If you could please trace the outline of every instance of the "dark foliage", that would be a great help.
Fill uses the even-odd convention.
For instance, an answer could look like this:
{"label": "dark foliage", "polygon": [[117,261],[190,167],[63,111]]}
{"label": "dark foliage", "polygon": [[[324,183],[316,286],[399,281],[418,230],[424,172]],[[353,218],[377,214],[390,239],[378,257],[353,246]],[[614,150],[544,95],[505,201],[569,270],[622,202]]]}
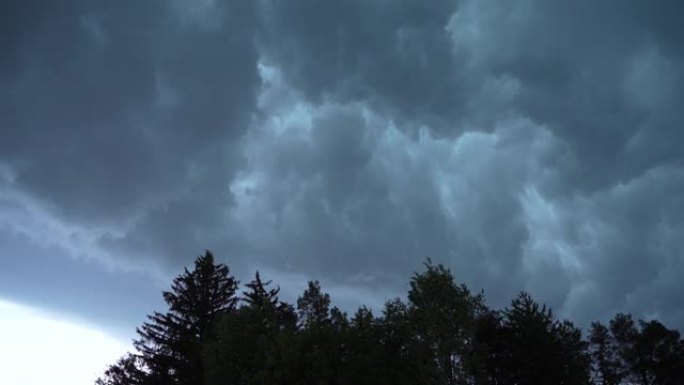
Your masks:
{"label": "dark foliage", "polygon": [[592,324],[590,336],[591,350],[594,357],[594,368],[596,383],[604,385],[621,384],[650,385],[672,385],[684,383],[684,344],[678,331],[668,329],[657,320],[635,322],[630,315],[618,314],[610,322],[609,327],[599,323]]}
{"label": "dark foliage", "polygon": [[196,259],[193,271],[187,270],[173,281],[171,291],[163,293],[169,308],[166,313],[154,312],[138,330],[139,339],[133,342],[137,353],[127,355],[107,369],[96,385],[152,385],[297,384],[364,385],[403,384],[486,385],[589,384],[612,385],[680,385],[684,376],[684,342],[677,331],[669,329],[657,321],[634,321],[630,315],[619,314],[607,325],[592,323],[587,341],[583,339],[581,331],[569,321],[557,319],[545,305],[535,302],[529,294],[521,293],[503,310],[486,308],[483,294],[473,295],[466,286],[457,284],[449,270],[428,260],[425,271],[412,276],[406,302],[397,299],[387,302],[379,317],[366,307],[359,308],[351,317],[331,304],[330,296],[322,290],[318,281],[311,281],[294,306],[279,300],[279,287],[273,287],[257,273],[238,300],[236,282],[225,265],[215,263],[210,252]]}
{"label": "dark foliage", "polygon": [[204,255],[197,258],[192,271],[185,269],[184,273],[174,279],[170,291],[162,293],[169,308],[166,313],[156,312],[148,316],[149,320],[136,330],[140,338],[133,342],[138,353],[124,358],[107,370],[104,377],[97,381],[103,385],[123,385],[127,384],[156,385],[189,385],[204,384],[204,367],[201,353],[204,345],[209,341],[213,324],[219,315],[229,313],[234,310],[237,300],[236,296],[237,282],[229,273],[228,266],[221,264],[215,264],[213,255],[208,250]]}

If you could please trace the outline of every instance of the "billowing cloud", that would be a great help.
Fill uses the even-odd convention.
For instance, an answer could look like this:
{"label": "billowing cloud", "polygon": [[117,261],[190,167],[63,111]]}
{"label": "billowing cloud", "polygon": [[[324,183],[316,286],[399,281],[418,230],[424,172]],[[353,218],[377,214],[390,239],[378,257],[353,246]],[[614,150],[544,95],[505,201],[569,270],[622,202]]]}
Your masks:
{"label": "billowing cloud", "polygon": [[[22,195],[22,205],[41,206],[40,214],[61,222],[75,233],[120,255],[119,240],[133,246],[142,254],[156,254],[166,247],[170,254],[194,253],[203,243],[201,232],[221,225],[221,213],[231,202],[224,190],[241,159],[233,147],[248,125],[257,83],[256,52],[250,35],[255,19],[248,3],[229,5],[201,2],[191,5],[179,2],[100,4],[73,1],[45,6],[24,1],[6,5],[2,16],[12,20],[14,40],[3,57],[9,57],[2,94],[2,164],[7,171],[3,182],[8,190]],[[138,228],[160,234],[136,235]],[[179,244],[169,244],[170,239],[179,239]]]}
{"label": "billowing cloud", "polygon": [[352,1],[326,4],[309,0],[254,2],[125,2],[105,6],[77,1],[55,5],[20,2],[3,6],[5,41],[2,46],[0,106],[0,230],[44,250],[54,247],[62,254],[105,263],[111,269],[169,273],[207,247],[217,252],[241,275],[257,267],[288,283],[297,277],[322,279],[347,303],[376,303],[405,291],[405,282],[426,256],[449,265],[459,279],[475,290],[484,289],[493,305],[504,305],[518,290],[527,290],[559,311],[584,323],[622,310],[660,318],[673,325],[684,326],[684,314],[676,306],[683,293],[675,278],[684,272],[681,235],[683,230],[681,104],[684,94],[680,11],[678,2],[568,2],[472,0],[427,2]]}

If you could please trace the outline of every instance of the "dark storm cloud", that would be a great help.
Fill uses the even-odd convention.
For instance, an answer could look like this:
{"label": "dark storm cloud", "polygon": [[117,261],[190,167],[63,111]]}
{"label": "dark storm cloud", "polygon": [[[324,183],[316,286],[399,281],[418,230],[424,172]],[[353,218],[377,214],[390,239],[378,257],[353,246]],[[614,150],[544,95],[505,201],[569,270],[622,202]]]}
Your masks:
{"label": "dark storm cloud", "polygon": [[[645,2],[563,3],[527,2],[528,7],[494,11],[484,3],[472,3],[463,7],[463,18],[455,17],[455,32],[475,28],[475,34],[458,41],[480,70],[516,78],[521,88],[512,104],[516,111],[550,130],[571,149],[573,160],[556,166],[557,181],[536,185],[550,209],[557,211],[555,219],[566,227],[550,238],[557,245],[565,244],[563,253],[574,254],[580,268],[574,284],[566,290],[565,306],[576,312],[588,311],[594,318],[601,309],[646,311],[668,317],[680,325],[683,321],[674,304],[683,294],[670,276],[670,271],[681,271],[681,245],[670,234],[681,232],[681,190],[682,164],[681,103],[683,91],[681,37],[670,15],[682,13],[681,4],[667,2],[655,7]],[[539,273],[532,280],[540,293],[545,291],[550,281]],[[461,21],[469,28],[458,28]]]}
{"label": "dark storm cloud", "polygon": [[[547,126],[569,143],[585,163],[592,166],[592,173],[579,173],[567,181],[575,187],[582,185],[588,189],[605,188],[616,180],[630,179],[664,160],[681,158],[679,147],[675,145],[655,151],[644,143],[633,143],[640,137],[678,136],[675,123],[662,121],[654,127],[648,127],[655,120],[670,117],[677,111],[677,101],[681,99],[681,87],[671,85],[681,83],[680,56],[671,50],[671,36],[663,37],[660,32],[670,21],[666,15],[681,12],[678,5],[671,2],[653,8],[640,1],[633,4],[621,2],[575,2],[571,4],[529,2],[522,12],[515,7],[492,12],[483,4],[469,4],[454,21],[455,30],[460,32],[459,23],[474,24],[477,38],[466,37],[461,43],[466,53],[478,68],[491,74],[503,74],[515,77],[522,86],[515,104],[520,112]],[[644,129],[653,130],[649,135],[639,135]]]}
{"label": "dark storm cloud", "polygon": [[[345,3],[335,8],[304,2],[267,2],[266,37],[261,41],[262,59],[283,83],[264,92],[266,120],[247,141],[252,144],[251,173],[243,177],[246,192],[237,202],[243,219],[258,211],[255,228],[267,229],[275,250],[295,250],[295,257],[283,257],[283,265],[332,267],[329,276],[341,276],[362,266],[379,271],[405,271],[415,266],[416,257],[428,255],[447,261],[467,283],[486,289],[499,304],[516,289],[528,289],[560,310],[584,321],[620,310],[659,315],[679,324],[684,322],[674,303],[682,296],[670,272],[681,271],[681,248],[675,235],[681,230],[681,201],[682,151],[680,130],[682,90],[680,26],[671,15],[682,13],[679,4],[670,1],[656,6],[643,2],[524,2],[470,1],[433,3],[399,2],[383,9],[384,2]],[[278,102],[279,87],[290,88],[290,102]],[[337,139],[340,124],[346,128],[344,136]]]}
{"label": "dark storm cloud", "polygon": [[223,213],[232,202],[227,187],[241,159],[234,146],[248,126],[258,80],[252,33],[256,19],[250,2],[227,4],[172,1],[147,2],[35,1],[9,1],[0,6],[1,43],[0,68],[0,237],[1,241],[0,296],[77,315],[127,333],[154,307],[158,307],[159,281],[167,283],[169,271],[178,269],[181,260],[186,261],[212,244],[204,234],[221,232]]}
{"label": "dark storm cloud", "polygon": [[[233,211],[234,227],[251,248],[251,255],[269,258],[270,262],[292,271],[321,271],[327,277],[358,286],[364,285],[396,288],[418,267],[421,259],[429,256],[457,267],[458,275],[478,288],[497,285],[504,294],[520,289],[522,274],[520,247],[527,237],[527,230],[520,217],[523,209],[518,194],[539,173],[543,174],[543,163],[554,161],[563,154],[563,146],[529,121],[517,120],[491,134],[479,132],[465,134],[455,141],[434,138],[424,129],[414,138],[382,116],[375,115],[360,105],[327,104],[316,107],[301,102],[266,114],[272,118],[252,130],[246,139],[248,166],[232,186],[237,202]],[[369,274],[371,279],[359,281],[357,274]],[[523,163],[519,161],[521,153],[532,153]],[[272,85],[277,96],[281,85]],[[269,90],[262,95],[269,100]]]}
{"label": "dark storm cloud", "polygon": [[310,99],[320,101],[329,98],[345,102],[362,100],[380,108],[387,108],[397,117],[420,119],[431,122],[433,118],[456,118],[465,101],[463,89],[468,86],[468,78],[461,78],[451,53],[451,42],[444,29],[456,8],[456,2],[449,0],[432,1],[428,4],[414,1],[364,1],[360,0],[322,4],[315,1],[265,1],[263,21],[265,29],[261,42],[265,59],[274,61],[281,65],[285,76]]}
{"label": "dark storm cloud", "polygon": [[658,316],[667,322],[684,325],[677,303],[684,295],[675,278],[682,273],[683,187],[681,122],[683,34],[678,3],[617,2],[477,1],[367,1],[331,2],[266,0],[258,2],[143,2],[37,4],[21,2],[3,12],[2,72],[0,166],[0,205],[6,227],[40,243],[56,244],[70,254],[109,256],[111,264],[150,269],[161,260],[168,268],[210,247],[242,272],[258,267],[286,283],[303,278],[320,278],[348,302],[378,303],[405,290],[405,282],[424,256],[443,262],[474,289],[484,288],[492,303],[502,306],[517,290],[528,290],[560,311],[583,322],[621,311]]}
{"label": "dark storm cloud", "polygon": [[139,252],[155,254],[161,245],[183,233],[185,246],[176,252],[190,252],[202,247],[192,239],[192,232],[203,232],[202,226],[215,227],[220,224],[220,211],[230,202],[224,191],[239,160],[232,146],[246,129],[258,79],[255,64],[256,56],[251,35],[255,18],[250,3],[216,4],[209,2],[20,2],[4,3],[9,39],[4,54],[1,126],[4,135],[0,147],[3,163],[13,171],[12,187],[45,203],[56,217],[67,223],[97,228],[110,226],[120,231],[103,235],[107,244],[122,231],[131,233],[130,226],[150,227],[149,245],[135,244]]}

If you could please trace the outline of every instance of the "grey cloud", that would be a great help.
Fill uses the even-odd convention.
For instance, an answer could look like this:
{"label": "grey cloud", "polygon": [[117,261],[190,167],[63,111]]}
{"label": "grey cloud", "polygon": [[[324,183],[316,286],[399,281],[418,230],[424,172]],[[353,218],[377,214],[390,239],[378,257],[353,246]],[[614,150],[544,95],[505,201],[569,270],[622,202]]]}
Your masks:
{"label": "grey cloud", "polygon": [[494,305],[504,305],[517,290],[528,290],[561,312],[584,322],[625,310],[684,325],[676,276],[682,272],[681,167],[682,38],[679,3],[616,2],[472,1],[357,1],[333,3],[267,0],[259,2],[120,2],[109,5],[75,2],[48,5],[25,2],[5,5],[0,65],[1,97],[0,188],[4,226],[20,228],[36,243],[45,227],[65,236],[48,238],[77,255],[99,252],[126,266],[175,267],[206,248],[214,249],[242,274],[256,266],[288,282],[297,277],[321,278],[346,297],[373,304],[404,291],[403,285],[425,256],[452,266],[458,279],[485,291]]}
{"label": "grey cloud", "polygon": [[[348,150],[344,139],[321,160],[313,154],[325,145],[323,133],[334,124],[323,118],[311,118],[310,138],[292,147],[262,143],[277,159],[275,168],[255,161],[253,165],[277,192],[291,183],[305,199],[301,209],[275,204],[307,219],[283,225],[287,231],[311,224],[307,232],[288,234],[286,244],[309,236],[329,246],[315,250],[339,260],[335,250],[358,257],[358,264],[399,271],[409,269],[413,256],[402,266],[402,254],[442,254],[466,279],[490,289],[497,302],[509,290],[528,289],[567,314],[583,315],[585,320],[628,308],[641,313],[654,313],[645,297],[658,295],[660,312],[677,313],[665,303],[682,295],[661,273],[678,267],[679,252],[667,245],[679,225],[673,220],[662,220],[677,194],[669,179],[675,178],[681,163],[681,137],[676,126],[681,117],[681,56],[671,15],[677,13],[679,5],[671,2],[657,8],[642,2],[596,4],[592,2],[554,3],[532,1],[510,4],[494,1],[463,1],[430,8],[430,16],[406,2],[385,13],[373,8],[379,3],[347,4],[331,11],[308,1],[283,10],[280,3],[270,3],[266,43],[261,46],[264,59],[282,71],[282,76],[317,113],[327,115],[330,104],[370,111],[381,117],[371,125],[376,131],[370,145],[358,135],[355,148]],[[528,141],[491,170],[477,168],[476,157],[486,151],[481,143],[464,164],[445,170],[439,167],[455,160],[440,156],[417,136],[426,127],[430,138],[457,147],[484,130],[497,145],[489,159],[496,159],[508,140]],[[436,174],[463,183],[458,202],[468,220],[448,219]],[[347,207],[358,207],[371,218],[386,218],[388,223],[348,219],[344,206],[334,205],[341,193]],[[278,170],[292,166],[288,157],[296,152],[297,163],[317,168],[281,181]],[[372,141],[392,131],[391,126],[410,136],[386,149]],[[629,191],[645,179],[657,194],[613,194],[622,186]],[[408,151],[414,147],[412,156],[396,156],[386,169],[372,163],[383,155]],[[350,163],[329,169],[340,151],[349,151]],[[526,121],[531,136],[509,131],[515,121]],[[442,162],[422,163],[416,152],[425,151]],[[256,188],[251,199],[278,202]],[[341,229],[345,222],[358,233],[346,240]],[[481,183],[462,177],[471,171],[483,179]],[[664,168],[669,178],[650,177]],[[590,226],[598,226],[603,230],[588,237]],[[552,213],[535,219],[535,209]],[[548,147],[533,145],[546,136]],[[600,308],[592,304],[592,297],[605,302]],[[318,200],[330,205],[317,209]],[[392,178],[395,166],[402,173]],[[317,270],[331,262],[318,262]],[[303,239],[303,245],[317,244]],[[312,249],[297,255],[311,255]]]}
{"label": "grey cloud", "polygon": [[682,315],[676,305],[684,294],[675,278],[683,269],[680,241],[676,234],[681,234],[683,228],[680,216],[683,202],[679,193],[682,187],[682,171],[676,168],[663,167],[651,170],[639,177],[624,184],[619,184],[607,191],[598,192],[589,199],[579,199],[567,205],[576,213],[568,216],[578,222],[572,226],[583,231],[576,243],[577,253],[587,266],[583,279],[598,287],[595,292],[585,293],[575,298],[571,295],[568,300],[589,304],[598,301],[602,307],[617,311],[625,309],[640,313],[654,314],[673,323],[682,324]]}
{"label": "grey cloud", "polygon": [[[188,8],[202,5],[161,2],[144,2],[97,3],[72,1],[58,5],[26,2],[6,3],[4,16],[16,19],[7,27],[14,39],[3,56],[11,58],[4,75],[7,82],[0,96],[3,100],[1,161],[14,170],[13,188],[50,204],[51,214],[64,221],[90,227],[112,228],[114,238],[133,223],[152,222],[146,226],[174,227],[159,237],[167,240],[211,220],[226,197],[227,186],[240,159],[232,147],[248,125],[257,87],[256,54],[251,35],[256,19],[250,3],[228,4],[194,11]],[[196,201],[202,201],[191,214],[184,208]]]}
{"label": "grey cloud", "polygon": [[449,36],[445,28],[457,5],[456,1],[441,1],[426,3],[411,1],[392,2],[382,1],[357,1],[322,4],[314,1],[265,1],[263,22],[265,30],[260,39],[261,52],[265,59],[280,66],[285,76],[311,100],[364,101],[374,104],[378,108],[389,109],[394,116],[439,122],[445,117],[456,117],[465,100],[464,88],[468,87],[468,79],[460,77],[457,68],[460,62],[451,55]]}
{"label": "grey cloud", "polygon": [[[425,128],[416,137],[360,103],[312,105],[292,95],[285,108],[266,103],[262,114],[269,118],[254,125],[245,140],[248,166],[232,185],[237,203],[233,211],[234,229],[239,230],[248,254],[288,271],[320,272],[333,280],[355,286],[398,287],[419,265],[421,258],[430,257],[457,267],[457,275],[476,288],[499,286],[491,297],[498,303],[506,302],[503,296],[520,288],[521,245],[528,235],[518,194],[528,183],[544,183],[553,176],[544,170],[545,163],[553,163],[564,154],[562,145],[543,129],[524,119],[513,119],[503,122],[493,133],[471,132],[455,140],[436,138]],[[270,94],[283,95],[287,87],[275,68],[272,82],[263,91],[262,100],[271,101]],[[376,279],[369,282],[352,282],[351,277],[363,271]]]}
{"label": "grey cloud", "polygon": [[[669,115],[675,112],[666,100],[677,100],[676,94],[662,95],[663,104],[651,105],[656,109],[634,104],[634,92],[642,99],[648,99],[647,92],[655,96],[669,90],[653,89],[658,86],[681,82],[679,70],[675,68],[661,68],[681,61],[679,55],[667,54],[669,41],[658,34],[665,13],[677,13],[670,2],[657,18],[652,11],[658,7],[649,7],[638,1],[632,4],[605,2],[599,5],[592,2],[559,3],[529,2],[522,12],[513,12],[522,7],[510,6],[512,10],[492,11],[492,2],[471,2],[467,10],[466,28],[477,28],[476,39],[466,38],[462,45],[478,67],[496,73],[502,73],[520,80],[521,90],[514,104],[521,113],[547,126],[572,145],[575,152],[591,166],[591,173],[579,169],[577,174],[568,173],[569,188],[586,187],[587,191],[598,188],[605,188],[616,181],[633,178],[663,160],[660,151],[647,151],[637,162],[627,153],[633,137],[652,130],[648,123],[657,115]],[[679,136],[671,122],[659,125],[660,135]],[[643,84],[630,90],[630,82],[639,77],[652,85],[650,90],[643,89]],[[671,158],[680,158],[679,145],[665,149]],[[454,27],[458,31],[458,18]]]}

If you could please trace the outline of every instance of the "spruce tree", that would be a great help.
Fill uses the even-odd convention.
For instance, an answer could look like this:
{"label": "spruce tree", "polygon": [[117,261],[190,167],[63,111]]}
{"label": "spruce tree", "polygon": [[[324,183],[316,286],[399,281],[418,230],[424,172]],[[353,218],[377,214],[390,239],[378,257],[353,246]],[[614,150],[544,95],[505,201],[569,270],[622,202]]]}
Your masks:
{"label": "spruce tree", "polygon": [[237,311],[224,314],[219,319],[214,330],[213,340],[206,344],[204,350],[204,357],[207,385],[220,384],[250,384],[259,383],[264,375],[263,371],[266,366],[266,357],[269,349],[273,344],[279,333],[285,330],[294,330],[296,323],[296,315],[292,306],[280,301],[278,297],[279,287],[269,288],[270,281],[263,282],[258,271],[254,279],[245,285],[247,290],[243,292],[242,304]]}
{"label": "spruce tree", "polygon": [[296,314],[292,306],[279,300],[280,287],[269,288],[271,281],[263,282],[259,272],[257,271],[253,280],[245,285],[248,290],[243,292],[243,301],[247,308],[251,309],[252,312],[256,312],[260,314],[265,327],[278,329],[289,328],[293,328],[296,323]]}
{"label": "spruce tree", "polygon": [[107,369],[102,377],[96,380],[95,385],[144,385],[149,383],[147,373],[141,369],[142,365],[140,356],[130,353],[121,358]]}
{"label": "spruce tree", "polygon": [[197,257],[193,271],[185,269],[183,274],[174,279],[170,291],[162,293],[170,309],[165,313],[156,312],[148,316],[149,320],[136,330],[140,338],[133,343],[138,352],[152,384],[162,384],[195,385],[203,383],[203,371],[201,357],[202,346],[206,340],[212,323],[219,314],[234,310],[237,301],[236,296],[237,282],[229,273],[228,266],[221,264],[215,264],[213,255],[208,250],[204,256]]}

